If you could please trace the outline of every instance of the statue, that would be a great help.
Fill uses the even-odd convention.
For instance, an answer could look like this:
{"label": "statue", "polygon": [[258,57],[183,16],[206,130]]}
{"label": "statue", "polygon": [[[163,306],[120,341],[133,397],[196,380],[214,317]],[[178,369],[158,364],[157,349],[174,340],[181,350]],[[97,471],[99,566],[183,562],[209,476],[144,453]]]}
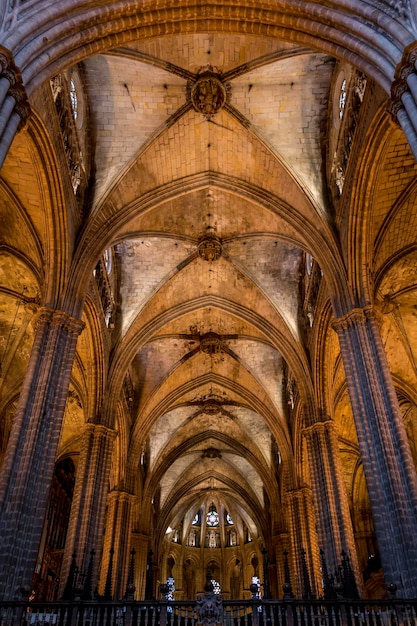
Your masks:
{"label": "statue", "polygon": [[235,564],[232,569],[230,579],[230,587],[231,599],[239,599],[240,595],[240,591],[242,574],[242,570],[240,562],[237,558]]}
{"label": "statue", "polygon": [[195,573],[190,559],[188,559],[184,562],[183,571],[183,581],[184,595],[184,599],[193,600],[195,599]]}
{"label": "statue", "polygon": [[210,530],[209,532],[209,536],[208,547],[211,548],[216,548],[217,544],[216,539],[216,533],[214,530]]}
{"label": "statue", "polygon": [[195,547],[196,545],[196,531],[193,529],[191,529],[189,535],[188,545],[191,547]]}

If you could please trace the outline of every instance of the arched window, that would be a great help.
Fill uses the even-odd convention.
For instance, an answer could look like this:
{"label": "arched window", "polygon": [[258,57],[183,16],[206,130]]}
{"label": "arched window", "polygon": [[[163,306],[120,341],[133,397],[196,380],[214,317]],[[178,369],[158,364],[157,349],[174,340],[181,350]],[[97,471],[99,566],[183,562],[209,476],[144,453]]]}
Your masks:
{"label": "arched window", "polygon": [[78,115],[78,98],[76,85],[73,76],[70,80],[70,98],[73,117],[75,121],[77,121]]}
{"label": "arched window", "polygon": [[220,584],[217,580],[213,579],[211,581],[213,586],[213,590],[214,594],[219,595],[221,594],[221,589]]}
{"label": "arched window", "polygon": [[346,79],[343,79],[343,80],[340,87],[339,98],[339,119],[342,120],[343,118],[346,103],[347,97],[347,86]]}
{"label": "arched window", "polygon": [[84,111],[83,90],[80,76],[76,70],[73,70],[70,77],[69,82],[69,92],[72,115],[78,129],[80,129],[83,127],[84,115]]}
{"label": "arched window", "polygon": [[212,503],[206,518],[206,522],[207,526],[212,527],[214,527],[219,526],[219,516],[216,510],[214,503]]}

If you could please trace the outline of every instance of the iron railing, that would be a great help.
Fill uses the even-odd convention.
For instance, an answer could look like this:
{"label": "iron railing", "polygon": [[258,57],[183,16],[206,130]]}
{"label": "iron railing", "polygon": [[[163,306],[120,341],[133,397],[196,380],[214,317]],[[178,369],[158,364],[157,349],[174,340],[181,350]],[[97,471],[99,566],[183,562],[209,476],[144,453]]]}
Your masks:
{"label": "iron railing", "polygon": [[206,626],[215,626],[219,624],[226,626],[417,626],[417,600],[355,601],[301,601],[249,600],[247,601],[222,601],[219,615],[202,617],[198,615],[198,607],[196,602],[163,601],[147,602],[125,601],[115,602],[65,602],[47,603],[25,602],[0,602],[0,626],[195,626],[202,623]]}

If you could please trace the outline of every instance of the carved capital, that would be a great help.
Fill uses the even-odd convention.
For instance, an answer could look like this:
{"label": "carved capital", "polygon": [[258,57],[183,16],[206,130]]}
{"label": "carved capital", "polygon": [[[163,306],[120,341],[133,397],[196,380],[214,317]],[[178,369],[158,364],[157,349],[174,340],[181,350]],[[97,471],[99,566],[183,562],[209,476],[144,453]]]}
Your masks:
{"label": "carved capital", "polygon": [[401,101],[402,100],[390,100],[387,106],[387,110],[390,114],[394,122],[398,125],[399,125],[398,115],[399,111],[404,109],[404,107]]}
{"label": "carved capital", "polygon": [[13,56],[10,50],[0,45],[0,76],[6,77],[12,85],[14,84],[17,71],[18,71],[14,63]]}
{"label": "carved capital", "polygon": [[317,433],[323,433],[327,431],[334,431],[334,424],[332,420],[323,421],[317,422],[303,429],[302,434],[304,437],[309,438],[312,434]]}
{"label": "carved capital", "polygon": [[14,110],[20,116],[21,120],[19,127],[20,130],[25,124],[27,120],[31,113],[31,109],[27,97],[26,92],[22,84],[18,84],[10,87],[9,92],[11,96],[15,99],[16,103]]}
{"label": "carved capital", "polygon": [[12,53],[6,48],[0,45],[0,78],[5,78],[10,82],[9,95],[14,98],[16,102],[15,110],[21,119],[19,130],[25,125],[26,121],[30,114],[31,110],[23,83],[21,74],[19,69],[14,62]]}
{"label": "carved capital", "polygon": [[402,58],[400,62],[397,66],[394,75],[395,79],[404,79],[412,72],[416,70],[415,64],[417,63],[417,40],[407,46],[404,50]]}
{"label": "carved capital", "polygon": [[82,331],[85,325],[83,321],[72,317],[67,312],[47,308],[46,306],[39,309],[38,313],[34,319],[33,322],[35,329],[44,324],[47,324],[51,326],[61,326],[64,330],[79,335]]}
{"label": "carved capital", "polygon": [[377,314],[373,305],[368,305],[362,308],[357,308],[352,310],[342,317],[335,320],[332,325],[333,329],[337,332],[344,331],[355,325],[361,324],[364,325],[368,319],[377,320]]}
{"label": "carved capital", "polygon": [[298,488],[288,491],[285,493],[287,504],[290,505],[296,502],[304,502],[310,498],[312,492],[310,486],[304,485]]}
{"label": "carved capital", "polygon": [[397,65],[394,76],[395,79],[391,87],[391,101],[387,108],[392,117],[394,122],[398,124],[398,113],[402,106],[402,102],[401,101],[404,94],[410,90],[407,81],[408,77],[412,74],[417,74],[416,70],[417,56],[417,41],[414,41],[405,48],[402,58],[399,64]]}
{"label": "carved capital", "polygon": [[104,436],[110,441],[114,440],[117,435],[117,431],[106,426],[102,424],[96,424],[89,421],[86,425],[85,433],[90,435],[97,436]]}
{"label": "carved capital", "polygon": [[403,96],[408,90],[409,89],[407,83],[405,79],[402,78],[397,80],[392,84],[391,91],[391,96],[394,102],[401,101]]}

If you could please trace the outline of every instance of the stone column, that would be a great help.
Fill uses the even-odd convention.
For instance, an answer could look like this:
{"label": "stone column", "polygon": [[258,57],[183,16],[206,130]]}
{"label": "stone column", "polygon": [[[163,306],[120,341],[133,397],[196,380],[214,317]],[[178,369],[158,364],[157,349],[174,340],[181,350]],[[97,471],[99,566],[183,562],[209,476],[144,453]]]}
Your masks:
{"label": "stone column", "polygon": [[291,546],[291,550],[289,556],[294,566],[293,592],[298,597],[303,597],[307,591],[304,563],[308,572],[309,585],[313,596],[317,597],[321,592],[320,558],[314,510],[311,491],[309,487],[304,487],[287,493]]}
{"label": "stone column", "polygon": [[397,585],[399,597],[417,597],[417,477],[399,405],[377,323],[376,315],[371,305],[361,309],[356,309],[334,322],[334,327],[338,335],[354,417],[363,467],[368,489],[373,518],[386,584],[393,583]]}
{"label": "stone column", "polygon": [[101,567],[99,592],[103,595],[106,584],[110,561],[110,550],[113,549],[114,553],[112,561],[112,598],[117,599],[125,596],[130,557],[132,524],[132,506],[134,502],[135,496],[126,492],[116,490],[109,493],[107,500],[107,511],[102,563]]}
{"label": "stone column", "polygon": [[76,553],[76,563],[80,571],[86,573],[89,565],[91,551],[96,550],[93,567],[91,584],[93,592],[96,588],[98,577],[98,566],[101,556],[110,470],[114,439],[117,432],[102,425],[89,423],[83,434],[80,456],[77,467],[76,479],[61,574],[60,594],[62,594],[66,584],[71,564],[72,555]]}
{"label": "stone column", "polygon": [[[282,598],[284,592],[283,587],[285,580],[284,552],[289,552],[290,548],[290,544],[289,535],[287,532],[282,532],[273,536],[273,543],[275,555],[276,565],[277,589],[277,598]],[[292,577],[290,582],[293,583]]]}
{"label": "stone column", "polygon": [[3,164],[16,133],[24,126],[31,111],[28,102],[26,92],[23,86],[21,74],[14,62],[12,53],[7,49],[0,45],[0,169]]}
{"label": "stone column", "polygon": [[395,79],[391,87],[391,99],[390,110],[394,119],[401,127],[408,141],[415,158],[417,159],[417,40],[405,47],[402,58],[395,71]]}
{"label": "stone column", "polygon": [[132,536],[132,547],[136,550],[135,569],[135,579],[134,583],[136,588],[136,592],[135,597],[141,600],[145,599],[146,580],[148,563],[148,557],[150,546],[150,537],[143,533],[135,532]]}
{"label": "stone column", "polygon": [[84,326],[80,320],[74,319],[64,312],[42,308],[36,318],[34,342],[15,416],[0,478],[0,550],[3,575],[0,581],[0,598],[9,600],[29,593],[43,526],[50,484],[52,479],[78,336]]}
{"label": "stone column", "polygon": [[329,574],[334,574],[342,559],[341,554],[344,550],[349,556],[352,569],[354,573],[358,590],[362,590],[362,578],[360,574],[346,488],[344,484],[337,436],[333,422],[329,420],[324,422],[318,422],[302,431],[306,439],[310,478],[318,526],[319,547],[324,551],[325,559]]}

